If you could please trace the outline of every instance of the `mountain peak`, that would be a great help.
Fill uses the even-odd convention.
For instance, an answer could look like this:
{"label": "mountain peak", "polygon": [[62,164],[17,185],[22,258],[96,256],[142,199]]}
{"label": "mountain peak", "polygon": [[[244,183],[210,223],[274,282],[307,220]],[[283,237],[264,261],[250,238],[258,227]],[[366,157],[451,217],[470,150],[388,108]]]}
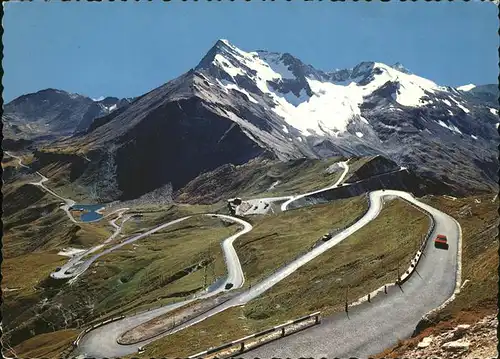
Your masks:
{"label": "mountain peak", "polygon": [[234,47],[228,40],[224,39],[220,39],[218,40],[217,40],[213,47],[214,48],[220,51],[226,51]]}
{"label": "mountain peak", "polygon": [[225,46],[233,46],[230,43],[227,39],[218,39],[216,43],[216,45],[219,44],[221,44]]}
{"label": "mountain peak", "polygon": [[238,50],[235,46],[231,44],[228,40],[224,39],[218,39],[215,43],[210,49],[197,66],[196,69],[200,69],[209,67],[215,59],[217,55],[222,55],[230,53],[234,55]]}

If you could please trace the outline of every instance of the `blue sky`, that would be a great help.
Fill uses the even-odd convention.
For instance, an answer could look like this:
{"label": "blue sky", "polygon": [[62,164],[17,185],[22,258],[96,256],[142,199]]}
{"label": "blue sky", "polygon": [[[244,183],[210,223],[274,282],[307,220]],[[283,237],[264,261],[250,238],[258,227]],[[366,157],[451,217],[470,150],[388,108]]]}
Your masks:
{"label": "blue sky", "polygon": [[204,0],[184,2],[174,0],[170,2],[121,1],[99,3],[77,2],[42,2],[4,3],[4,101],[9,101],[18,96],[50,87],[78,93],[92,97],[107,96],[128,97],[142,94],[180,75],[196,65],[218,38],[225,38],[244,50],[251,51],[259,49],[289,53],[321,70],[352,67],[362,61],[376,61],[391,64],[399,61],[414,73],[444,85],[496,83],[498,71],[497,9],[493,3],[455,1],[451,2],[430,3],[422,1],[381,3],[363,1],[346,3],[290,1],[210,2]]}

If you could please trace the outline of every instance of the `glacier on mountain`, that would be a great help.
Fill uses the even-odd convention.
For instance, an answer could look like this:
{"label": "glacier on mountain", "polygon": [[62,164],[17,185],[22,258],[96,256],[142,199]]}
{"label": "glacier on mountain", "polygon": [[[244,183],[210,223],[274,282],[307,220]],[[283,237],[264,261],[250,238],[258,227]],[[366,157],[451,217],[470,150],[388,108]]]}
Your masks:
{"label": "glacier on mountain", "polygon": [[[218,84],[226,90],[233,89],[245,94],[251,102],[264,105],[304,136],[323,136],[336,137],[346,132],[349,124],[357,119],[365,124],[370,123],[362,116],[361,108],[365,98],[391,83],[395,85],[391,97],[397,104],[407,107],[419,107],[433,103],[425,100],[426,96],[440,91],[445,92],[447,88],[439,86],[431,81],[412,74],[400,64],[390,66],[375,62],[363,62],[352,69],[340,70],[328,73],[315,70],[311,67],[300,63],[290,55],[264,51],[246,52],[233,45],[226,40],[220,40],[216,46],[216,52],[210,63],[226,74],[225,79],[217,80]],[[467,113],[467,109],[457,102],[457,105]],[[450,101],[442,100],[450,106]]]}

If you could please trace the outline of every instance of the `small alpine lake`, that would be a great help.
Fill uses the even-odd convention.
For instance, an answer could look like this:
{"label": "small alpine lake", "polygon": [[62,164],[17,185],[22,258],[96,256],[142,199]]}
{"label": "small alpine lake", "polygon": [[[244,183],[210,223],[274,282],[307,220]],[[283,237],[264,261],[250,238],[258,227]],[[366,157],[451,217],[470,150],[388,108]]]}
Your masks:
{"label": "small alpine lake", "polygon": [[69,209],[72,211],[79,211],[81,212],[80,216],[80,220],[83,222],[90,222],[95,221],[100,219],[104,216],[96,211],[106,208],[105,207],[105,205],[101,204],[85,205],[87,204],[75,204]]}

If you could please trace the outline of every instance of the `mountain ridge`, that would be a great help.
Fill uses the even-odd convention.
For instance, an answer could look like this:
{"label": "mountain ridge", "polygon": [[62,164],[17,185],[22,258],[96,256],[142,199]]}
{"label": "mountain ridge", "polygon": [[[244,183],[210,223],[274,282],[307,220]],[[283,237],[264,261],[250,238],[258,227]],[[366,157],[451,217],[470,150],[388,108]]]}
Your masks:
{"label": "mountain ridge", "polygon": [[[375,62],[362,62],[351,69],[339,70],[329,73],[318,70],[287,53],[282,54],[268,51],[246,52],[223,40],[218,40],[194,69],[137,98],[129,105],[93,121],[88,130],[51,144],[51,150],[78,149],[98,161],[111,156],[116,163],[116,184],[122,193],[135,196],[168,182],[175,183],[176,190],[199,174],[216,168],[226,163],[240,164],[263,154],[283,160],[302,158],[320,158],[333,156],[382,155],[417,172],[433,177],[462,192],[468,188],[487,190],[495,187],[497,175],[493,169],[497,161],[495,152],[498,141],[498,108],[479,97],[453,88],[442,86],[413,74],[397,63],[391,66]],[[167,167],[142,170],[148,184],[124,179],[135,175],[124,163],[145,162],[149,157],[157,160],[151,167]],[[178,160],[187,162],[189,166],[175,164]],[[170,156],[167,151],[176,151],[178,156]],[[140,188],[134,191],[132,183]],[[168,146],[168,141],[177,145]]]}
{"label": "mountain ridge", "polygon": [[52,88],[48,88],[36,92],[23,95],[16,98],[5,105],[2,118],[9,128],[17,127],[17,131],[8,132],[9,137],[20,137],[31,140],[38,138],[55,138],[59,136],[69,136],[76,132],[85,131],[95,118],[106,115],[118,108],[126,106],[130,103],[130,99],[121,99],[114,97],[107,97],[100,100],[95,100],[83,95]]}

